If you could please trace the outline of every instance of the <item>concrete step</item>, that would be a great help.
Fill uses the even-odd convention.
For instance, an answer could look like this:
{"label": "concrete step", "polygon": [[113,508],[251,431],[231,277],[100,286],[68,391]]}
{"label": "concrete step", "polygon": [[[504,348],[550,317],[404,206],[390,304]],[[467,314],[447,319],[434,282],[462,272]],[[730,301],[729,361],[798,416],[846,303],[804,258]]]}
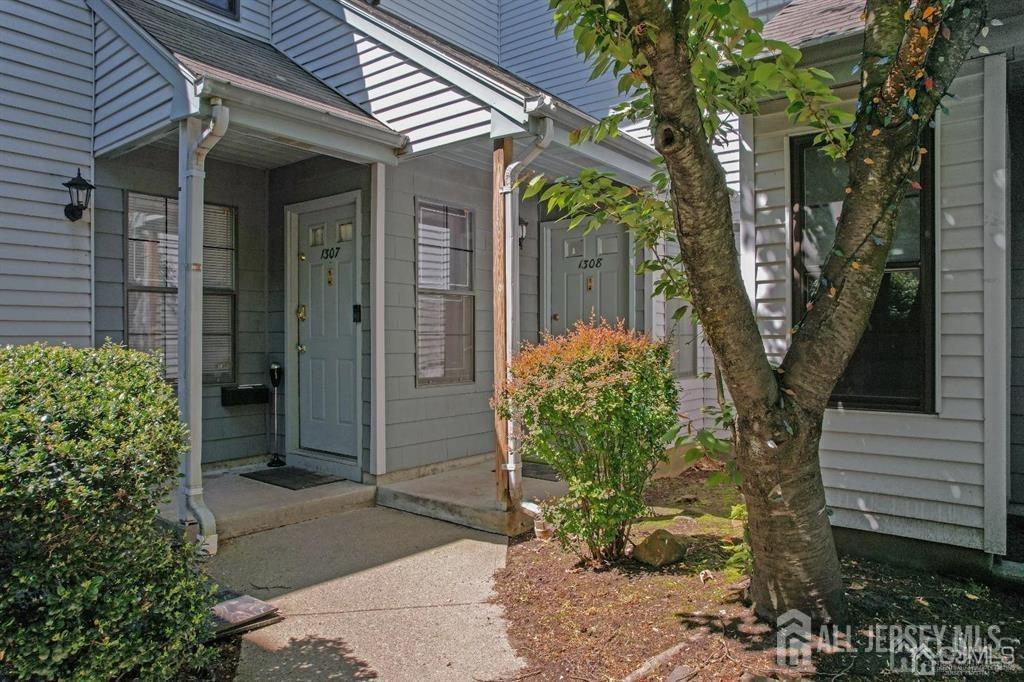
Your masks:
{"label": "concrete step", "polygon": [[[299,490],[293,490],[252,480],[238,475],[254,467],[209,472],[204,475],[204,499],[216,518],[220,543],[233,538],[374,505],[376,486],[341,481]],[[176,520],[176,507],[172,504],[161,506],[161,515],[169,520]]]}
{"label": "concrete step", "polygon": [[[508,512],[497,505],[493,465],[485,462],[407,481],[377,486],[377,505],[446,521],[467,527],[512,537],[532,528],[532,519],[521,511]],[[524,479],[524,498],[529,501],[546,499],[564,494],[565,484],[534,479]]]}

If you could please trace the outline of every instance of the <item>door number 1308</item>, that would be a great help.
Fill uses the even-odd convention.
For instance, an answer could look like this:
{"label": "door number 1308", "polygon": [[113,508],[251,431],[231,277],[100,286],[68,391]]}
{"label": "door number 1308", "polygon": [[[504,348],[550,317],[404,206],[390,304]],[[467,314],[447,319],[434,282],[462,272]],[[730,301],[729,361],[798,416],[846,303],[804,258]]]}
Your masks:
{"label": "door number 1308", "polygon": [[602,265],[603,258],[593,258],[589,259],[582,259],[578,265],[578,269],[596,269],[601,267]]}

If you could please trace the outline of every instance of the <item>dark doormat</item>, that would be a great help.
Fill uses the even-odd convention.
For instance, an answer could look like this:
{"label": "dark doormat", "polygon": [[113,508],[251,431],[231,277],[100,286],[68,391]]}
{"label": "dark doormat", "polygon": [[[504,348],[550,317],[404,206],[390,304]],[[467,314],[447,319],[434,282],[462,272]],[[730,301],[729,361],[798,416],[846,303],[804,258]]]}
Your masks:
{"label": "dark doormat", "polygon": [[340,477],[313,472],[290,466],[263,469],[240,474],[243,477],[292,490],[298,490],[313,487],[344,480]]}
{"label": "dark doormat", "polygon": [[560,480],[555,471],[551,466],[545,463],[538,462],[524,461],[522,466],[523,476],[526,477],[551,481],[558,481]]}

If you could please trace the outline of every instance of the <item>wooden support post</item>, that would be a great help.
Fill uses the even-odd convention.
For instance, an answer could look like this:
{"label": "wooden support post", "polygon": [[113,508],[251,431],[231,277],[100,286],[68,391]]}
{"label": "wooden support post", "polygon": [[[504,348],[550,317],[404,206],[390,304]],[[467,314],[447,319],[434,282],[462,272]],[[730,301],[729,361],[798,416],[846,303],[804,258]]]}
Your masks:
{"label": "wooden support post", "polygon": [[[502,138],[494,141],[492,163],[492,240],[493,326],[494,394],[499,396],[504,387],[507,374],[506,334],[510,331],[508,325],[506,290],[506,234],[505,199],[502,190],[505,172],[510,162],[512,154],[512,138]],[[508,423],[495,412],[494,418],[496,441],[495,464],[497,498],[499,505],[508,510],[512,510],[512,500],[509,491],[509,471],[505,468],[508,461]]]}

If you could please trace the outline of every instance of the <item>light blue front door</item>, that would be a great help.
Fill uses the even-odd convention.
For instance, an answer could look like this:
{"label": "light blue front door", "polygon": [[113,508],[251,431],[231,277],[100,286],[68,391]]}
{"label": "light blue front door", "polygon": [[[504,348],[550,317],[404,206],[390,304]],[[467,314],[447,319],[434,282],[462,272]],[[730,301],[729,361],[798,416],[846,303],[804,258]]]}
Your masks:
{"label": "light blue front door", "polygon": [[610,325],[622,320],[628,321],[629,246],[627,237],[621,226],[607,225],[587,234],[580,228],[569,230],[564,222],[550,223],[550,285],[548,306],[549,312],[548,328],[553,335],[562,334],[578,320],[606,320]]}
{"label": "light blue front door", "polygon": [[359,331],[355,309],[357,286],[358,238],[354,203],[303,213],[299,215],[298,322],[299,362],[300,448],[355,457],[359,413],[357,385],[357,335]]}

